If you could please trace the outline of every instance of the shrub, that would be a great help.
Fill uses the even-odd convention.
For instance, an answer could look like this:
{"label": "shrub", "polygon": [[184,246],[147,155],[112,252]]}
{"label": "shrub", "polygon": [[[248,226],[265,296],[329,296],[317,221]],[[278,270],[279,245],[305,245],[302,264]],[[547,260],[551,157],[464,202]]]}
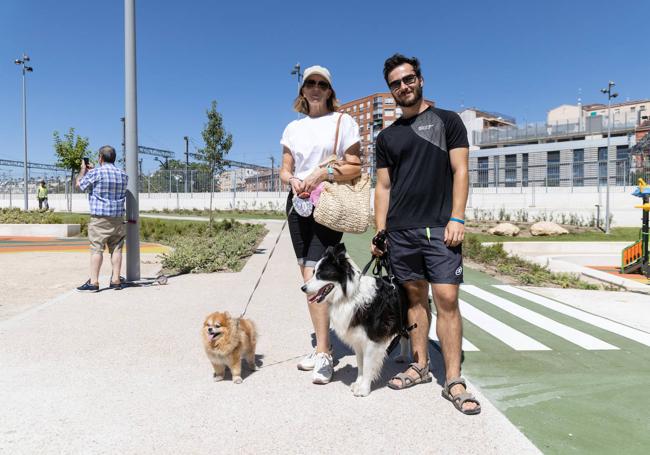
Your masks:
{"label": "shrub", "polygon": [[0,223],[5,224],[58,224],[62,223],[62,217],[51,211],[40,212],[35,210],[33,211],[23,211],[17,208],[2,208],[0,211]]}
{"label": "shrub", "polygon": [[225,220],[220,223],[214,223],[212,235],[190,235],[186,232],[181,235],[172,236],[167,243],[174,249],[170,252],[163,254],[163,268],[180,273],[207,273],[221,271],[239,271],[243,266],[246,258],[253,254],[266,231],[263,225],[257,225],[236,223],[230,220]]}

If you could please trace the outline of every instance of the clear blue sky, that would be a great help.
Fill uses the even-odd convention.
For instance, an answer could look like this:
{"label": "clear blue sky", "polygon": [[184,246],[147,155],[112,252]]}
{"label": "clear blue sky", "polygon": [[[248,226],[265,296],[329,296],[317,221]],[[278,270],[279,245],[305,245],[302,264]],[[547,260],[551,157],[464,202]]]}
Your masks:
{"label": "clear blue sky", "polygon": [[[268,165],[270,154],[280,157],[279,139],[286,124],[297,116],[290,110],[298,82],[289,73],[295,63],[325,65],[331,70],[339,99],[343,102],[385,89],[381,71],[384,59],[396,51],[421,58],[426,95],[440,107],[459,111],[461,104],[514,115],[519,122],[544,120],[547,110],[564,103],[575,103],[580,89],[584,103],[605,101],[599,90],[612,78],[622,99],[650,98],[648,40],[650,2],[621,0],[612,3],[598,0],[562,1],[349,1],[304,1],[250,2],[137,0],[139,144],[183,152],[183,135],[192,137],[200,145],[206,109],[214,98],[235,141],[229,158]],[[93,151],[105,143],[120,148],[124,104],[123,1],[67,1],[1,0],[0,5],[0,159],[23,160],[20,68],[12,63],[25,50],[31,57],[35,72],[28,75],[28,116],[30,161],[54,163],[52,132],[75,127],[78,133],[89,138]],[[145,157],[145,171],[157,164],[149,157]]]}

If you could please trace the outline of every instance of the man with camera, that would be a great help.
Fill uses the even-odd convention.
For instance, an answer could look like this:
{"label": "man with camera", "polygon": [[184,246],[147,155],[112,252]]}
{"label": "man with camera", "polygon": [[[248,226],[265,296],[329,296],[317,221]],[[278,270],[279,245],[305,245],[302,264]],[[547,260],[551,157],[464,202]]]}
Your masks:
{"label": "man with camera", "polygon": [[459,286],[463,279],[462,255],[461,244],[464,238],[465,209],[468,192],[468,158],[469,148],[466,129],[457,113],[428,106],[423,97],[424,79],[421,74],[419,60],[396,54],[385,61],[384,77],[397,105],[402,108],[404,115],[378,135],[376,142],[376,156],[377,180],[375,192],[375,217],[377,232],[371,246],[373,254],[379,256],[388,252],[390,265],[397,281],[403,286],[408,298],[408,323],[415,328],[410,332],[413,360],[408,369],[392,378],[388,384],[390,388],[399,390],[431,381],[428,353],[428,335],[432,317],[428,301],[428,293],[430,285],[437,311],[436,327],[446,372],[446,380],[442,395],[464,414],[479,414],[480,406],[478,400],[466,390],[464,381],[460,376],[461,358],[462,323],[458,300]]}
{"label": "man with camera", "polygon": [[76,187],[83,191],[89,190],[89,202],[91,219],[88,225],[88,237],[91,245],[90,279],[76,289],[81,292],[97,292],[99,288],[99,273],[102,263],[105,246],[107,246],[111,256],[112,274],[109,288],[117,290],[122,289],[120,274],[122,259],[122,249],[125,237],[124,221],[126,192],[128,178],[126,173],[114,165],[116,153],[113,147],[107,145],[99,148],[98,167],[93,167],[86,157],[82,160],[80,172],[76,180]]}

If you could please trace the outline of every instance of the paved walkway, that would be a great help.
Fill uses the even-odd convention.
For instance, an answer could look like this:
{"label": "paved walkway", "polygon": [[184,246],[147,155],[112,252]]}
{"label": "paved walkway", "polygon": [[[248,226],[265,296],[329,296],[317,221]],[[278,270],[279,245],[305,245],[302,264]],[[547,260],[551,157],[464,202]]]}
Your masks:
{"label": "paved walkway", "polygon": [[[263,252],[251,258],[241,273],[181,276],[170,280],[168,285],[84,294],[69,292],[0,323],[0,404],[0,450],[9,453],[199,453],[233,451],[241,453],[329,453],[336,451],[359,453],[465,453],[469,454],[538,453],[538,449],[475,388],[484,408],[481,416],[464,417],[440,397],[440,385],[435,383],[397,392],[382,385],[399,367],[389,360],[382,379],[368,398],[354,398],[348,388],[357,373],[353,354],[339,343],[335,347],[337,362],[334,382],[323,387],[311,384],[309,374],[295,369],[296,360],[311,349],[310,324],[288,235],[285,231],[247,314],[258,324],[260,335],[258,354],[262,369],[245,377],[243,385],[211,381],[211,367],[202,350],[199,334],[204,316],[217,309],[240,313],[280,229],[279,223],[269,223],[270,234],[261,245]],[[441,383],[440,356],[432,349],[437,378]]]}

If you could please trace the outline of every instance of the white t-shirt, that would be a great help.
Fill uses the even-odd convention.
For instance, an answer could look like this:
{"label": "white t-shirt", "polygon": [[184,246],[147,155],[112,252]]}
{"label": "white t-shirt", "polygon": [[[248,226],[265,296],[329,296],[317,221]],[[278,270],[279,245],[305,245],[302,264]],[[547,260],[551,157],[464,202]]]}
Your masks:
{"label": "white t-shirt", "polygon": [[351,116],[335,112],[316,118],[306,117],[293,121],[285,128],[280,143],[291,151],[295,164],[294,175],[301,179],[306,178],[321,162],[334,153],[333,149],[338,118],[343,115],[341,119],[336,153],[339,159],[343,159],[345,151],[351,146],[360,141],[359,128],[357,124]]}

